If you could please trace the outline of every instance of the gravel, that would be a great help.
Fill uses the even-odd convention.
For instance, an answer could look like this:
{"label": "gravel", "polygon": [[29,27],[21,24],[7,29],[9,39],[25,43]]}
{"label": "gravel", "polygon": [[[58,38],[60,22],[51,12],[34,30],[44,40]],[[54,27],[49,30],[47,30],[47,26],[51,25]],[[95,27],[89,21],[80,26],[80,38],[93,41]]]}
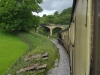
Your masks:
{"label": "gravel", "polygon": [[66,51],[63,46],[60,45],[57,40],[53,40],[52,42],[57,46],[58,49],[59,47],[60,58],[59,62],[58,60],[55,60],[55,68],[52,68],[52,69],[48,71],[47,75],[70,75],[70,70],[69,61],[69,57]]}

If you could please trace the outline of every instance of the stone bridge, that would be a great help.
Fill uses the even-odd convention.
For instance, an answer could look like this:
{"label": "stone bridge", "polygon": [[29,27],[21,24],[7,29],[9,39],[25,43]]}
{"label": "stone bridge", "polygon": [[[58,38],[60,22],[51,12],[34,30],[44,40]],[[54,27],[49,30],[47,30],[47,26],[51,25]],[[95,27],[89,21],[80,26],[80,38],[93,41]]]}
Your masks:
{"label": "stone bridge", "polygon": [[42,27],[46,27],[50,29],[50,36],[52,36],[52,33],[53,29],[58,28],[64,29],[67,25],[61,25],[57,24],[59,25],[53,24],[45,25],[41,24],[40,26]]}

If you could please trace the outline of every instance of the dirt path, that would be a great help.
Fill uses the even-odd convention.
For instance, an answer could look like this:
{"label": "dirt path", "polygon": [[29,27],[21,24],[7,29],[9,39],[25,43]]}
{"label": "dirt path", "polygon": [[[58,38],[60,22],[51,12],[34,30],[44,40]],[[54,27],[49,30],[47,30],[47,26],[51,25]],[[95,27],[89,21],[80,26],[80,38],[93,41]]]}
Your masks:
{"label": "dirt path", "polygon": [[63,47],[63,46],[60,45],[57,41],[56,39],[55,41],[51,41],[57,46],[58,49],[59,47],[60,59],[58,63],[57,62],[56,60],[55,64],[55,68],[52,68],[52,69],[48,71],[47,75],[70,75],[70,70],[69,63],[69,59],[68,55],[66,51]]}

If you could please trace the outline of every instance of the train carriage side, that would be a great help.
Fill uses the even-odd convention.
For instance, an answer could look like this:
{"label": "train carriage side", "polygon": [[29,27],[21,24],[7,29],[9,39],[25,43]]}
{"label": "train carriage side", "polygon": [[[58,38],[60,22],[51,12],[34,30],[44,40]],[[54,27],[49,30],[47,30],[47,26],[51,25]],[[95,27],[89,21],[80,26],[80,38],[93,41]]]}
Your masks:
{"label": "train carriage side", "polygon": [[91,71],[91,75],[100,75],[100,0],[94,0],[94,18],[93,16],[94,20],[94,28],[93,26],[94,31],[94,35],[92,36],[94,36],[93,41],[93,47],[92,60]]}
{"label": "train carriage side", "polygon": [[66,29],[61,31],[59,35],[61,36],[61,39],[59,39],[62,44],[63,44],[67,51],[68,53],[69,51],[69,27]]}
{"label": "train carriage side", "polygon": [[74,43],[75,39],[74,41],[75,37],[75,25],[74,20],[73,18],[73,22],[70,23],[69,34],[69,38],[70,42],[69,47],[69,53],[70,61],[71,73],[72,74],[74,66],[73,67],[74,57]]}
{"label": "train carriage side", "polygon": [[[74,23],[75,27],[73,28],[75,28],[74,32],[75,30],[73,37],[74,35],[74,43],[71,47],[70,45],[70,50],[72,47],[72,50],[70,54],[72,54],[72,75],[89,75],[90,73],[90,66],[91,56],[90,58],[91,54],[91,46],[92,40],[91,42],[92,32],[91,34],[92,26],[91,18],[92,12],[91,13],[92,9],[92,0],[74,0],[75,4],[75,7],[74,8],[72,22],[70,23]],[[73,40],[72,36],[69,38],[72,40]],[[72,27],[72,24],[69,26]],[[72,35],[71,32],[69,35]]]}
{"label": "train carriage side", "polygon": [[[99,46],[100,42],[99,40],[100,36],[99,32],[100,30],[100,0],[74,0],[74,4],[73,5],[74,7],[72,15],[72,19],[71,19],[69,35],[71,37],[69,37],[71,41],[70,40],[71,44],[69,49],[70,51],[71,67],[72,75],[100,75],[100,50]],[[73,31],[74,29],[74,34],[72,33]],[[74,40],[73,38],[74,36]]]}

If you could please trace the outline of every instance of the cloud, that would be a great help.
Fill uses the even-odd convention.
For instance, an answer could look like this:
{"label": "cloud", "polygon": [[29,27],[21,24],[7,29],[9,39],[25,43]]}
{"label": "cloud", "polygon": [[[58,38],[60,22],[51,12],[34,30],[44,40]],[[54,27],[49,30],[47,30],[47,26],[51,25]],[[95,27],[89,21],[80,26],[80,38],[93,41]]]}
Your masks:
{"label": "cloud", "polygon": [[60,12],[64,9],[72,6],[72,4],[73,0],[43,0],[43,3],[39,5],[45,10],[52,11],[52,10],[56,10]]}
{"label": "cloud", "polygon": [[32,12],[32,14],[38,16],[38,13],[34,12]]}
{"label": "cloud", "polygon": [[37,16],[38,14],[41,18],[43,15],[44,14],[49,15],[54,13],[56,11],[60,12],[59,13],[63,11],[65,9],[72,6],[72,4],[73,0],[43,0],[43,3],[39,5],[42,7],[43,11],[37,14],[36,12],[32,12],[32,14]]}
{"label": "cloud", "polygon": [[43,10],[42,12],[38,14],[41,18],[43,15],[44,14],[49,15],[53,14],[56,10]]}
{"label": "cloud", "polygon": [[40,13],[32,12],[33,15],[42,17],[44,14],[49,15],[53,14],[56,10],[49,10],[51,11],[47,10],[44,10]]}

